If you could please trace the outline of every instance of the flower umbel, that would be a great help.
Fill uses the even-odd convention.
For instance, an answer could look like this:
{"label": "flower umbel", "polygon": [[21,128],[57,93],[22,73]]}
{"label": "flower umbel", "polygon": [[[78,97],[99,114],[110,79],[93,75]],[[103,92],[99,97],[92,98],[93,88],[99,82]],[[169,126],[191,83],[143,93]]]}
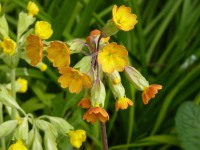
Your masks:
{"label": "flower umbel", "polygon": [[102,70],[107,73],[112,73],[116,70],[119,71],[123,71],[125,66],[128,64],[127,58],[128,54],[128,52],[124,46],[118,45],[114,42],[108,44],[100,51],[99,52],[98,57],[98,61],[102,66]]}
{"label": "flower umbel", "polygon": [[70,50],[67,45],[63,42],[54,41],[50,43],[50,45],[47,50],[48,54],[47,57],[53,62],[53,66],[56,67],[61,68],[65,67],[69,67],[70,63]]}
{"label": "flower umbel", "polygon": [[18,140],[15,144],[9,145],[11,146],[7,149],[10,150],[28,150],[24,145],[22,141],[23,140]]}
{"label": "flower umbel", "polygon": [[79,107],[85,109],[87,109],[91,107],[91,104],[90,97],[85,97],[79,101],[78,106]]}
{"label": "flower umbel", "polygon": [[37,65],[38,63],[42,61],[43,53],[43,44],[41,38],[39,36],[31,34],[31,36],[30,34],[27,38],[28,44],[26,47],[27,55],[30,60],[30,64],[33,66]]}
{"label": "flower umbel", "polygon": [[82,86],[84,86],[86,88],[91,88],[91,86],[92,82],[90,77],[86,74],[80,72],[80,71],[70,67],[66,67],[64,68],[59,68],[59,71],[62,75],[58,78],[58,82],[60,82],[62,88],[64,88],[69,87],[69,91],[72,93],[78,93],[82,90]]}
{"label": "flower umbel", "polygon": [[130,99],[123,97],[121,98],[119,98],[115,104],[115,109],[117,112],[120,108],[121,109],[123,110],[128,108],[128,106],[132,106],[133,104],[133,103]]}
{"label": "flower umbel", "polygon": [[47,23],[49,22],[43,21],[37,21],[35,25],[35,34],[39,36],[41,39],[46,39],[50,38],[53,33],[53,30],[51,28],[51,24]]}
{"label": "flower umbel", "polygon": [[33,16],[38,14],[39,13],[39,9],[38,6],[34,3],[35,2],[29,1],[27,6],[28,14]]}
{"label": "flower umbel", "polygon": [[96,121],[99,119],[101,122],[105,122],[109,120],[109,116],[105,109],[104,109],[100,107],[96,106],[97,107],[93,107],[88,110],[83,116],[83,120],[87,120],[85,121],[90,122],[93,124],[97,122]]}
{"label": "flower umbel", "polygon": [[137,17],[135,14],[131,14],[131,9],[130,7],[126,7],[123,5],[118,8],[115,4],[112,10],[113,19],[112,19],[116,26],[120,29],[124,31],[128,31],[134,28],[134,25],[136,25],[138,21],[137,20],[136,21]]}
{"label": "flower umbel", "polygon": [[12,55],[15,53],[16,49],[16,42],[11,39],[9,38],[11,37],[4,37],[4,39],[1,43],[1,47],[3,48],[3,51],[5,54]]}
{"label": "flower umbel", "polygon": [[86,131],[84,130],[74,130],[76,131],[71,131],[69,132],[70,142],[74,147],[79,148],[82,146],[82,141],[83,143],[86,139]]}
{"label": "flower umbel", "polygon": [[149,100],[156,97],[154,96],[159,92],[157,91],[162,89],[162,86],[161,85],[153,84],[153,85],[148,86],[150,87],[146,87],[142,94],[142,99],[144,104],[148,104]]}

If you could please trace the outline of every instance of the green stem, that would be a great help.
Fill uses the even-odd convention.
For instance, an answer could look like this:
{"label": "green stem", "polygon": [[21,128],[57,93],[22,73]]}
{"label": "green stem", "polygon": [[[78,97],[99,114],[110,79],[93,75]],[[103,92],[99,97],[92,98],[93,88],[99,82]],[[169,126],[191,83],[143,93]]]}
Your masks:
{"label": "green stem", "polygon": [[[1,102],[0,104],[0,124],[4,123],[3,122],[3,106]],[[5,137],[1,137],[1,146],[2,150],[6,150],[6,144]]]}

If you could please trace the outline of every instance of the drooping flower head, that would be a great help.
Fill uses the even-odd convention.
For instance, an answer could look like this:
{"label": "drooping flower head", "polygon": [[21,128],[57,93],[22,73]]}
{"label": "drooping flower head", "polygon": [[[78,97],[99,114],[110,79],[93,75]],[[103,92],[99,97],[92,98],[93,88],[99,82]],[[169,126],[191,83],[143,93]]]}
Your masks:
{"label": "drooping flower head", "polygon": [[39,9],[38,6],[34,3],[35,2],[29,1],[27,6],[28,14],[33,16],[38,14],[39,13]]}
{"label": "drooping flower head", "polygon": [[112,10],[113,19],[112,19],[115,25],[120,29],[124,31],[128,31],[134,28],[134,25],[136,25],[138,21],[137,20],[136,21],[137,17],[135,14],[131,14],[131,9],[130,7],[126,7],[123,5],[118,8],[117,5],[114,5],[113,9]]}
{"label": "drooping flower head", "polygon": [[8,37],[4,37],[4,39],[1,43],[1,47],[3,48],[3,52],[8,55],[13,55],[15,53],[16,49],[16,42],[11,39],[9,38],[11,37],[6,36]]}
{"label": "drooping flower head", "polygon": [[99,51],[98,56],[98,61],[102,66],[102,70],[105,72],[110,74],[114,72],[115,70],[121,72],[119,71],[123,71],[125,66],[128,64],[127,58],[128,54],[128,52],[125,48],[124,46],[118,45],[114,42],[107,44],[103,49]]}
{"label": "drooping flower head", "polygon": [[65,67],[67,68],[59,68],[59,71],[62,75],[58,78],[58,82],[60,83],[62,88],[66,88],[69,87],[69,91],[72,93],[78,93],[82,90],[82,86],[84,86],[86,88],[91,88],[92,82],[90,77],[86,74],[80,72],[80,71],[70,67]]}
{"label": "drooping flower head", "polygon": [[91,103],[90,98],[88,95],[87,97],[85,97],[79,101],[78,106],[79,107],[85,109],[89,109],[91,107]]}
{"label": "drooping flower head", "polygon": [[69,132],[70,142],[74,147],[79,148],[82,146],[82,141],[83,143],[86,139],[86,131],[84,130],[74,130],[76,131],[71,131]]}
{"label": "drooping flower head", "polygon": [[60,68],[69,67],[70,63],[70,50],[67,45],[63,42],[54,41],[50,43],[50,45],[47,50],[48,53],[47,57],[53,62],[53,66],[56,67]]}
{"label": "drooping flower head", "polygon": [[22,78],[18,78],[16,81],[19,88],[18,88],[17,92],[24,93],[27,91],[28,87],[28,81],[27,80]]}
{"label": "drooping flower head", "polygon": [[27,55],[30,60],[30,64],[33,66],[35,66],[40,62],[42,61],[43,53],[43,44],[41,38],[39,36],[31,34],[31,36],[30,34],[27,38],[28,45],[26,47]]}
{"label": "drooping flower head", "polygon": [[35,34],[39,36],[41,39],[46,39],[50,38],[53,33],[53,30],[51,28],[51,24],[47,23],[49,22],[43,21],[37,21],[35,25]]}
{"label": "drooping flower head", "polygon": [[85,121],[90,122],[93,124],[96,123],[97,120],[100,120],[101,122],[105,122],[109,120],[109,116],[105,109],[102,108],[98,106],[94,107],[93,107],[88,110],[83,116],[83,120],[87,120]]}
{"label": "drooping flower head", "polygon": [[132,106],[133,104],[133,103],[130,99],[123,97],[121,98],[120,98],[116,101],[115,105],[115,109],[117,112],[120,108],[121,109],[123,110],[128,108],[128,106]]}
{"label": "drooping flower head", "polygon": [[20,140],[15,143],[11,145],[10,146],[8,149],[9,150],[28,150],[24,145],[22,141],[23,140]]}

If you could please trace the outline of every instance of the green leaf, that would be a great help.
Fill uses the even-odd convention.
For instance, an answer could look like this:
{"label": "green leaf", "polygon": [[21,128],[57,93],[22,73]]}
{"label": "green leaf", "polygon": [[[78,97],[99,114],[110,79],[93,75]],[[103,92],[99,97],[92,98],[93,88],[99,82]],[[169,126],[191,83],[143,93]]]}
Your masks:
{"label": "green leaf", "polygon": [[199,150],[200,146],[200,141],[199,143],[200,135],[200,106],[199,106],[192,102],[184,102],[179,108],[177,112],[175,120],[176,122],[176,128],[179,140],[180,140],[181,145],[184,150]]}

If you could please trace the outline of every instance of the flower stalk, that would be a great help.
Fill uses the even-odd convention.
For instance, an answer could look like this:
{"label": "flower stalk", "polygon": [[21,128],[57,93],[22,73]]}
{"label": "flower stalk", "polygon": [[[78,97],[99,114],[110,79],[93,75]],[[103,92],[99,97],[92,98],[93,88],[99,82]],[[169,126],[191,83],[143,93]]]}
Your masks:
{"label": "flower stalk", "polygon": [[[3,106],[1,102],[0,103],[0,126],[3,122]],[[6,144],[5,137],[1,137],[1,146],[2,150],[6,150]]]}
{"label": "flower stalk", "polygon": [[103,150],[108,150],[107,136],[105,123],[104,123],[100,121],[101,135],[102,138]]}

